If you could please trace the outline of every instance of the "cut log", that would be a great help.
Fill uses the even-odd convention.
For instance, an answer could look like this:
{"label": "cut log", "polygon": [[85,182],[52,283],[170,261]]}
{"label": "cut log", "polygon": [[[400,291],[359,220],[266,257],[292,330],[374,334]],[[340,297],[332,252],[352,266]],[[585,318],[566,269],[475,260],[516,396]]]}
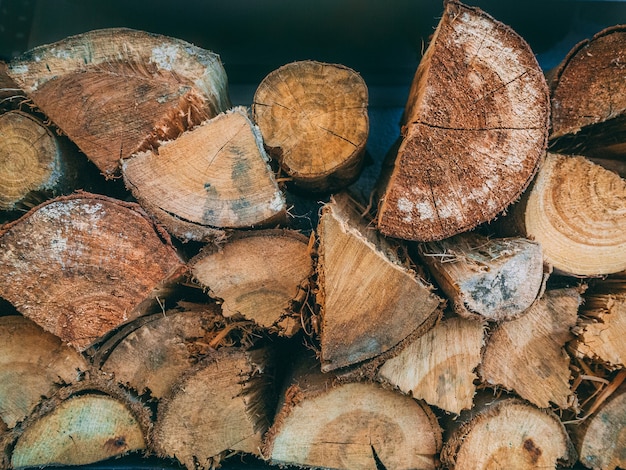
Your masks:
{"label": "cut log", "polygon": [[552,151],[604,158],[609,157],[626,157],[626,57],[623,53],[626,49],[626,26],[618,25],[601,31],[588,40],[584,40],[575,46],[556,69],[551,82],[552,124],[550,138]]}
{"label": "cut log", "polygon": [[258,132],[248,116],[245,108],[239,107],[221,114],[173,140],[162,144],[157,150],[150,150],[136,154],[124,161],[122,169],[126,185],[144,208],[158,218],[173,235],[185,241],[192,240],[205,241],[225,236],[220,229],[269,226],[286,220],[286,205],[284,196],[276,182]]}
{"label": "cut log", "polygon": [[441,321],[426,333],[409,344],[396,356],[386,361],[378,371],[378,379],[395,386],[405,393],[410,393],[416,399],[422,399],[427,403],[449,412],[459,414],[462,410],[472,408],[473,400],[476,390],[474,382],[478,377],[474,372],[481,360],[481,351],[484,339],[484,325],[480,322],[468,320],[458,317],[452,317]]}
{"label": "cut log", "polygon": [[432,287],[402,259],[396,250],[402,249],[382,237],[364,221],[346,194],[339,194],[323,207],[317,234],[319,238],[318,281],[318,291],[316,299],[321,309],[320,341],[322,370],[326,372],[377,357],[389,351],[411,335],[419,336],[429,329],[440,316],[439,306],[441,301],[432,291]]}
{"label": "cut log", "polygon": [[290,465],[352,470],[351,469],[374,470],[378,468],[399,469],[436,469],[437,455],[441,447],[441,430],[434,415],[428,406],[409,397],[381,387],[374,383],[333,383],[332,378],[319,372],[314,365],[308,364],[302,368],[306,373],[297,372],[290,387],[286,390],[273,425],[267,435],[263,454],[275,465]]}
{"label": "cut log", "polygon": [[160,456],[176,458],[190,470],[214,468],[229,451],[259,455],[262,437],[268,428],[275,404],[275,394],[272,389],[271,377],[273,369],[270,351],[266,349],[247,351],[235,348],[223,348],[204,359],[181,379],[170,395],[164,398],[159,405],[153,436],[154,451]]}
{"label": "cut log", "polygon": [[298,61],[283,66],[273,71],[262,80],[255,93],[252,106],[253,117],[260,129],[269,152],[278,160],[282,168],[298,187],[315,192],[337,191],[356,180],[361,169],[369,128],[367,107],[368,103],[368,92],[366,84],[358,73],[346,66],[312,61]]}
{"label": "cut log", "polygon": [[222,300],[222,310],[225,317],[240,315],[247,319],[252,320],[261,327],[285,336],[292,336],[300,329],[301,321],[297,306],[303,304],[310,289],[309,285],[313,272],[313,262],[309,246],[309,238],[295,231],[285,230],[264,230],[242,233],[229,239],[227,243],[220,248],[210,247],[204,250],[190,261],[191,272],[196,282],[209,291],[210,296]]}
{"label": "cut log", "polygon": [[523,314],[541,294],[544,283],[543,260],[541,246],[537,243],[520,237],[503,239],[490,238],[474,233],[465,233],[441,241],[424,243],[419,246],[420,259],[426,264],[440,287],[450,301],[455,312],[464,317],[492,321],[502,321],[516,318]]}
{"label": "cut log", "polygon": [[492,386],[498,385],[508,390],[513,390],[520,396],[541,408],[548,408],[551,403],[563,409],[570,408],[575,404],[570,385],[570,359],[564,349],[564,345],[573,338],[571,330],[576,324],[579,305],[583,302],[580,293],[576,288],[564,288],[546,291],[543,297],[520,318],[500,324],[491,332],[483,352],[483,360],[478,370],[482,380]]}
{"label": "cut log", "polygon": [[11,428],[28,416],[44,397],[51,397],[61,385],[76,383],[90,367],[84,357],[75,350],[61,343],[58,338],[42,329],[29,319],[16,315],[0,316],[0,420]]}
{"label": "cut log", "polygon": [[572,157],[549,153],[537,177],[525,203],[516,206],[516,211],[522,211],[516,217],[523,225],[524,234],[541,244],[545,262],[561,273],[576,276],[598,276],[626,270],[626,186],[626,182],[616,174],[581,157]]}
{"label": "cut log", "polygon": [[94,380],[68,387],[47,401],[26,420],[17,431],[11,458],[12,468],[17,469],[35,467],[85,465],[134,452],[146,450],[147,446],[146,438],[151,427],[149,410],[142,405],[121,389],[110,383]]}
{"label": "cut log", "polygon": [[520,470],[561,468],[556,464],[573,464],[576,460],[576,453],[563,425],[552,411],[539,409],[518,399],[512,398],[497,400],[492,396],[488,396],[477,404],[473,411],[449,426],[450,435],[444,443],[441,455],[441,460],[445,468],[460,470],[513,469]]}
{"label": "cut log", "polygon": [[609,398],[603,402],[591,416],[581,421],[577,421],[568,426],[568,430],[576,446],[580,462],[587,467],[596,470],[613,470],[617,468],[626,468],[626,456],[624,450],[626,446],[626,383],[622,382],[621,386],[611,393]]}
{"label": "cut log", "polygon": [[440,240],[470,229],[495,217],[520,196],[531,180],[546,149],[549,112],[549,95],[544,76],[528,44],[513,31],[477,8],[468,7],[456,1],[446,1],[443,15],[415,75],[405,109],[402,131],[402,141],[395,157],[395,163],[381,201],[378,214],[378,226],[385,235],[411,240],[426,241]]}
{"label": "cut log", "polygon": [[25,101],[26,98],[24,93],[15,82],[11,78],[8,73],[8,66],[6,62],[0,60],[0,110],[8,110],[15,109],[17,105]]}
{"label": "cut log", "polygon": [[71,196],[53,199],[37,207],[20,219],[3,227],[0,233],[0,268],[5,274],[0,280],[0,296],[12,303],[19,312],[80,351],[117,326],[146,312],[154,303],[157,296],[163,296],[169,287],[183,275],[186,267],[164,233],[159,233],[143,211],[137,205],[87,193],[82,193]]}
{"label": "cut log", "polygon": [[9,74],[45,114],[92,160],[105,176],[113,177],[118,172],[120,159],[154,146],[160,141],[174,138],[189,128],[229,108],[226,75],[218,55],[178,39],[122,28],[113,28],[93,31],[66,38],[56,43],[37,47],[9,62]]}
{"label": "cut log", "polygon": [[185,372],[197,363],[199,359],[223,344],[234,340],[233,330],[236,330],[237,324],[228,324],[221,315],[219,307],[215,304],[187,305],[181,310],[168,310],[164,314],[160,312],[137,320],[139,324],[132,332],[125,331],[113,337],[98,350],[109,352],[104,360],[99,354],[96,360],[104,362],[100,367],[102,371],[113,374],[117,381],[130,387],[140,394],[149,392],[152,397],[160,399],[167,395]]}

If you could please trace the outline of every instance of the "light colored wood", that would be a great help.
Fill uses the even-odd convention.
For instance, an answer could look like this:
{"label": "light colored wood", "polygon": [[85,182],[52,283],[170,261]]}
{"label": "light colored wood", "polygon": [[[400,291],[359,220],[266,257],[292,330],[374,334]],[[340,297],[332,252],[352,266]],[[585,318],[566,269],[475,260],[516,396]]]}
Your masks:
{"label": "light colored wood", "polygon": [[458,317],[451,317],[441,321],[430,330],[406,346],[398,355],[387,360],[380,368],[377,375],[380,380],[395,386],[400,390],[414,397],[448,412],[459,414],[462,410],[472,408],[476,388],[474,382],[478,377],[474,371],[481,361],[481,351],[484,340],[484,324]]}
{"label": "light colored wood", "polygon": [[252,110],[254,120],[258,124],[269,152],[277,159],[285,173],[291,177],[295,185],[313,192],[335,191],[348,185],[358,177],[362,164],[369,128],[367,107],[368,103],[368,91],[365,82],[357,72],[343,65],[304,60],[286,64],[267,75],[258,86],[253,99]]}
{"label": "light colored wood", "polygon": [[166,233],[159,233],[153,223],[137,205],[94,194],[79,193],[72,196],[53,199],[37,207],[14,223],[4,226],[0,232],[0,268],[4,274],[0,279],[0,296],[12,303],[19,312],[80,351],[117,326],[142,314],[180,278],[187,268],[171,244]]}
{"label": "light colored wood", "polygon": [[497,21],[479,9],[466,6],[456,1],[447,1],[441,19],[415,74],[404,112],[401,142],[394,159],[394,166],[388,181],[384,183],[384,193],[380,203],[377,223],[384,235],[411,240],[426,241],[440,240],[475,227],[479,224],[493,219],[520,196],[531,180],[546,149],[549,118],[549,92],[543,73],[527,43],[509,27]]}
{"label": "light colored wood", "polygon": [[63,384],[71,384],[78,381],[90,368],[86,359],[75,350],[63,344],[58,338],[42,329],[29,319],[18,315],[0,316],[0,420],[10,428],[26,418],[41,401],[44,397],[49,397]]}
{"label": "light colored wood", "polygon": [[478,371],[483,382],[492,386],[500,386],[508,390],[513,390],[520,396],[541,408],[546,408],[553,404],[563,409],[571,407],[575,404],[570,385],[570,359],[563,346],[574,337],[570,330],[576,325],[578,309],[583,300],[577,288],[565,288],[553,290],[547,290],[542,298],[523,316],[515,320],[499,324],[490,334],[483,352],[483,359]]}
{"label": "light colored wood", "polygon": [[301,323],[300,314],[293,308],[298,304],[302,304],[310,288],[310,279],[313,274],[313,262],[309,245],[309,238],[296,231],[284,230],[263,230],[243,233],[232,237],[222,247],[208,247],[190,261],[191,273],[198,284],[207,290],[210,296],[220,300],[224,316],[229,317],[240,315],[247,319],[252,320],[261,327],[285,336],[293,336],[300,328]]}
{"label": "light colored wood", "polygon": [[271,386],[272,361],[268,350],[260,349],[248,352],[233,348],[222,348],[212,355],[204,359],[195,367],[186,373],[169,395],[162,400],[157,411],[157,419],[152,437],[154,450],[161,457],[175,457],[190,470],[214,468],[230,451],[259,455],[263,435],[270,425],[273,398]]}
{"label": "light colored wood", "polygon": [[598,276],[626,270],[626,186],[626,182],[616,174],[582,157],[572,157],[549,153],[536,179],[525,204],[521,204],[516,210],[524,210],[520,218],[523,222],[526,235],[541,244],[546,262],[562,273],[577,276]]}
{"label": "light colored wood", "polygon": [[464,233],[441,241],[425,243],[419,246],[420,257],[450,301],[455,312],[461,316],[480,320],[497,321],[511,320],[522,315],[542,293],[544,284],[543,259],[541,246],[537,243],[520,237],[514,238],[489,238],[476,233]]}
{"label": "light colored wood", "polygon": [[542,410],[515,398],[497,400],[492,397],[489,402],[477,406],[469,416],[457,421],[454,429],[449,427],[450,436],[444,444],[441,454],[441,460],[445,468],[457,470],[473,470],[506,469],[526,470],[542,468],[549,469],[557,468],[557,463],[563,462],[573,464],[576,459],[576,453],[563,425],[555,414],[547,410]]}
{"label": "light colored wood", "polygon": [[373,227],[368,227],[346,194],[339,194],[323,207],[317,233],[319,238],[318,281],[318,291],[316,299],[321,308],[320,341],[320,358],[323,371],[328,371],[358,363],[378,356],[390,350],[415,332],[428,329],[439,315],[438,309],[441,299],[432,292],[432,287],[404,260],[400,259],[398,251],[402,249],[380,236]]}
{"label": "light colored wood", "polygon": [[191,127],[229,108],[226,74],[218,55],[178,39],[124,28],[112,28],[91,31],[37,47],[10,62],[8,72],[39,108],[109,177],[116,175],[119,169],[119,160],[139,151],[158,145],[159,141],[172,139]]}
{"label": "light colored wood", "polygon": [[245,108],[237,107],[212,119],[171,141],[163,143],[158,149],[138,153],[123,162],[122,169],[125,183],[145,209],[157,217],[173,235],[186,241],[193,240],[204,241],[224,237],[222,229],[253,228],[272,225],[286,221],[285,197],[279,188],[269,164],[258,130],[250,120]]}
{"label": "light colored wood", "polygon": [[341,469],[353,469],[374,470],[378,468],[409,469],[435,469],[439,450],[441,446],[441,431],[434,415],[428,406],[409,397],[383,388],[374,383],[333,383],[331,377],[319,373],[309,366],[307,374],[294,377],[292,386],[288,388],[283,398],[283,403],[267,436],[264,454],[272,464]]}

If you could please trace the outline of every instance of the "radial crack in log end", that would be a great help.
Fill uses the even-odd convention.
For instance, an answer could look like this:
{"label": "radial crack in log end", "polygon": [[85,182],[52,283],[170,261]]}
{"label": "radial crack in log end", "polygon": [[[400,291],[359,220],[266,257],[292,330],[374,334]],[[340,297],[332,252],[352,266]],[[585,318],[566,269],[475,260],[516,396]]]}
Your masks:
{"label": "radial crack in log end", "polygon": [[311,61],[298,61],[283,66],[267,75],[257,89],[254,98],[252,108],[253,116],[260,129],[269,152],[276,157],[284,171],[291,177],[297,186],[314,192],[335,191],[346,186],[357,178],[361,169],[369,128],[367,108],[368,102],[368,91],[365,83],[359,74],[345,66]]}
{"label": "radial crack in log end", "polygon": [[125,203],[107,197],[84,193],[54,199],[37,207],[20,219],[4,227],[0,234],[0,268],[6,274],[0,280],[0,295],[14,305],[19,312],[81,351],[99,338],[119,325],[144,313],[159,295],[182,276],[187,268],[174,249],[166,234],[158,232],[152,222],[138,205]]}
{"label": "radial crack in log end", "polygon": [[431,326],[429,318],[439,315],[438,308],[442,300],[432,292],[432,287],[405,263],[401,261],[396,251],[402,249],[386,240],[366,225],[345,194],[338,194],[324,207],[318,228],[319,245],[318,276],[319,292],[317,300],[321,307],[321,354],[322,370],[327,371],[355,364],[380,355],[390,350],[422,327]]}
{"label": "radial crack in log end", "polygon": [[33,101],[96,165],[107,176],[113,176],[119,171],[119,158],[124,158],[159,140],[170,138],[230,107],[225,72],[218,56],[181,40],[120,27],[93,31],[63,39],[56,43],[37,47],[14,59],[9,65],[9,74],[26,92]]}
{"label": "radial crack in log end", "polygon": [[521,37],[477,8],[471,8],[454,1],[450,1],[416,73],[405,109],[401,143],[397,151],[394,168],[384,190],[377,221],[381,231],[388,236],[421,241],[439,240],[473,228],[482,223],[493,219],[520,196],[531,180],[546,149],[549,109],[548,89],[542,72],[530,48]]}
{"label": "radial crack in log end", "polygon": [[184,240],[210,240],[218,236],[224,237],[224,229],[257,228],[283,222],[286,217],[286,205],[285,198],[276,181],[256,127],[250,120],[244,107],[237,107],[210,120],[180,136],[175,140],[164,143],[156,150],[138,153],[123,162],[122,170],[126,184],[146,210],[156,216],[173,235]]}

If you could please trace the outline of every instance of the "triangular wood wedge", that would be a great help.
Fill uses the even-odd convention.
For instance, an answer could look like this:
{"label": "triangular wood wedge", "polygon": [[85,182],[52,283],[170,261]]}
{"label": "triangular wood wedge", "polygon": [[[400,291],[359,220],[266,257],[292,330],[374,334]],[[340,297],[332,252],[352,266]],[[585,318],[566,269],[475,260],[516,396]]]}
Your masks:
{"label": "triangular wood wedge", "polygon": [[573,48],[553,73],[553,77],[550,84],[552,102],[550,145],[554,151],[604,158],[626,156],[626,69],[623,54],[626,44],[626,25],[616,25],[601,31],[588,40],[582,41]]}
{"label": "triangular wood wedge", "polygon": [[253,117],[260,129],[269,152],[278,160],[282,168],[292,179],[297,186],[314,192],[335,191],[348,185],[358,177],[363,161],[364,152],[369,130],[368,111],[368,91],[365,82],[357,72],[345,66],[306,60],[287,64],[273,71],[262,80],[255,93],[252,106]]}
{"label": "triangular wood wedge", "polygon": [[386,389],[375,383],[335,383],[328,374],[322,374],[313,364],[298,365],[290,387],[286,390],[273,425],[267,435],[263,454],[273,465],[293,465],[301,467],[374,470],[381,468],[402,470],[415,469],[435,469],[438,453],[441,447],[441,430],[434,415],[428,406],[405,395]]}
{"label": "triangular wood wedge", "polygon": [[163,295],[167,288],[182,276],[186,268],[184,263],[174,249],[166,233],[159,233],[152,222],[137,204],[126,203],[107,197],[85,193],[53,199],[37,207],[21,218],[0,230],[0,268],[5,275],[0,278],[0,295],[14,305],[18,311],[79,350],[84,350],[94,341],[119,325],[146,312],[158,295]]}
{"label": "triangular wood wedge", "polygon": [[299,330],[301,320],[293,307],[298,303],[302,304],[309,289],[308,287],[313,271],[313,262],[309,246],[309,238],[296,231],[286,230],[263,230],[242,233],[232,237],[221,247],[208,247],[190,261],[191,273],[197,283],[208,290],[210,295],[222,301],[223,316],[230,317],[238,314],[253,321],[261,327],[286,336],[292,336]]}
{"label": "triangular wood wedge", "polygon": [[551,469],[560,468],[559,464],[573,464],[576,460],[576,453],[563,425],[553,412],[541,409],[515,398],[496,399],[491,395],[480,398],[473,411],[448,425],[449,436],[444,444],[441,454],[441,460],[445,468],[452,468],[456,470],[501,469],[531,470],[540,468]]}
{"label": "triangular wood wedge", "polygon": [[218,114],[230,106],[227,90],[227,77],[218,55],[178,39],[124,28],[114,28],[92,31],[66,38],[58,42],[37,47],[9,62],[9,74],[25,91],[33,101],[98,167],[107,176],[115,175],[119,167],[119,159],[158,144],[158,141],[174,138],[188,128]]}
{"label": "triangular wood wedge", "polygon": [[[159,312],[147,317],[142,317],[139,326],[122,338],[112,337],[111,342],[115,342],[100,368],[104,372],[113,374],[115,380],[132,388],[141,394],[149,391],[152,397],[161,398],[168,394],[173,386],[180,380],[181,376],[197,362],[199,358],[220,345],[220,338],[224,340],[228,337],[228,328],[217,304],[208,304],[204,306],[188,306],[181,310],[169,310],[164,313]],[[108,350],[109,346],[106,342],[101,349]]]}
{"label": "triangular wood wedge", "polygon": [[190,470],[214,468],[226,454],[232,451],[259,455],[262,437],[268,428],[275,404],[275,397],[271,380],[273,368],[271,353],[269,349],[257,349],[253,351],[224,347],[202,360],[181,379],[170,395],[164,398],[159,404],[153,436],[154,450],[159,456],[176,458]]}
{"label": "triangular wood wedge", "polygon": [[316,298],[321,308],[320,341],[322,370],[327,371],[355,364],[373,358],[389,351],[411,335],[418,336],[432,326],[440,314],[438,308],[442,300],[432,292],[433,288],[410,266],[406,259],[402,260],[396,250],[401,249],[379,235],[373,227],[369,227],[347,195],[343,193],[337,195],[323,207],[317,233],[319,240],[318,278],[319,290]]}
{"label": "triangular wood wedge", "polygon": [[122,169],[125,183],[145,209],[157,217],[173,235],[184,240],[208,240],[220,235],[219,229],[238,229],[272,225],[284,221],[286,217],[286,199],[277,184],[262,143],[258,130],[250,120],[245,108],[237,107],[206,122],[174,140],[164,143],[157,149],[136,154],[124,161]]}
{"label": "triangular wood wedge", "polygon": [[446,1],[443,15],[415,75],[404,113],[401,142],[389,180],[383,183],[386,188],[378,211],[378,226],[385,235],[411,240],[428,241],[443,239],[467,230],[492,219],[520,196],[534,175],[547,143],[549,108],[548,88],[542,71],[529,46],[520,36],[479,9],[466,6],[456,1]]}
{"label": "triangular wood wedge", "polygon": [[561,273],[576,276],[598,276],[626,270],[626,181],[614,173],[582,157],[573,157],[549,153],[536,178],[525,204],[516,205],[516,218],[523,226],[523,234],[541,244],[545,262]]}
{"label": "triangular wood wedge", "polygon": [[45,331],[29,319],[18,315],[0,316],[0,419],[11,428],[28,416],[44,397],[50,397],[61,385],[76,383],[89,369],[89,365],[84,357],[74,349],[62,344],[59,338]]}
{"label": "triangular wood wedge", "polygon": [[578,290],[574,288],[566,288],[546,291],[543,297],[520,318],[499,324],[491,333],[483,352],[483,359],[479,369],[479,374],[484,382],[490,385],[500,385],[506,389],[515,391],[518,395],[542,408],[547,408],[553,404],[563,409],[570,408],[575,404],[570,385],[570,358],[563,348],[573,337],[570,331],[576,324],[579,305],[583,302]]}
{"label": "triangular wood wedge", "polygon": [[26,420],[20,428],[14,432],[16,436],[11,458],[11,464],[13,469],[53,466],[70,466],[91,464],[130,453],[147,450],[147,438],[151,426],[149,410],[130,395],[113,384],[100,380],[83,383],[64,389],[48,400]]}
{"label": "triangular wood wedge", "polygon": [[455,316],[441,321],[425,334],[406,345],[398,355],[387,360],[378,371],[378,379],[393,386],[417,399],[422,399],[429,404],[449,412],[459,414],[462,410],[471,408],[476,390],[474,382],[478,377],[474,371],[481,361],[481,351],[484,341],[484,331],[485,325],[480,322],[465,319]]}
{"label": "triangular wood wedge", "polygon": [[541,294],[544,281],[543,259],[541,245],[525,238],[490,238],[474,233],[464,233],[441,241],[424,243],[419,246],[420,257],[450,301],[455,312],[464,317],[481,320],[500,321],[513,319],[523,314]]}

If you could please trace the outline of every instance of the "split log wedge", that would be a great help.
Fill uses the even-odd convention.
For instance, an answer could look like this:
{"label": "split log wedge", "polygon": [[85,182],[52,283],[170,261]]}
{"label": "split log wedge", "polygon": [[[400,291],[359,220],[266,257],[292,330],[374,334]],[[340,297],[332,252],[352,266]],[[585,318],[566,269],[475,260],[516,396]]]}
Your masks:
{"label": "split log wedge", "polygon": [[125,183],[146,211],[153,214],[173,235],[185,241],[193,240],[202,241],[223,237],[223,229],[234,229],[266,226],[283,222],[287,216],[285,198],[277,184],[262,143],[258,130],[250,120],[245,108],[237,107],[212,119],[171,141],[165,142],[157,149],[138,153],[123,162],[122,169]]}
{"label": "split log wedge", "polygon": [[546,291],[543,297],[520,318],[499,324],[491,333],[483,352],[483,359],[479,369],[479,374],[484,382],[490,385],[499,385],[509,390],[514,390],[520,396],[541,408],[547,408],[552,403],[563,409],[571,407],[574,399],[570,387],[570,358],[564,349],[564,345],[573,338],[570,330],[576,325],[578,309],[582,301],[579,291],[573,287]]}
{"label": "split log wedge", "polygon": [[276,401],[271,380],[273,367],[271,353],[268,349],[259,349],[252,351],[224,347],[204,359],[186,374],[173,389],[171,394],[160,402],[157,412],[157,420],[154,427],[153,440],[155,452],[162,457],[176,458],[190,470],[214,468],[230,451],[259,455],[262,437],[268,428]]}
{"label": "split log wedge", "polygon": [[514,238],[490,238],[474,233],[464,233],[441,241],[424,243],[419,246],[420,257],[450,301],[455,312],[463,317],[491,321],[503,321],[516,318],[523,314],[541,294],[544,282],[542,247],[537,243],[520,237]]}
{"label": "split log wedge", "polygon": [[104,372],[113,374],[115,380],[132,388],[141,394],[149,391],[151,396],[159,399],[166,396],[187,370],[192,368],[199,359],[229,339],[229,327],[221,316],[219,307],[215,304],[187,306],[181,310],[170,310],[153,314],[136,320],[140,325],[130,332],[119,332],[125,336],[120,339],[117,334],[99,349],[109,352],[100,368]]}
{"label": "split log wedge", "polygon": [[183,275],[186,267],[172,246],[166,233],[158,233],[152,222],[137,204],[124,203],[108,197],[84,193],[53,199],[37,207],[18,220],[0,229],[0,269],[5,275],[0,278],[0,296],[11,302],[19,312],[80,351],[84,350],[93,342],[119,325],[145,313],[154,303],[156,297],[165,293],[169,287]]}
{"label": "split log wedge", "polygon": [[342,65],[308,61],[298,61],[283,66],[273,71],[262,80],[255,93],[252,106],[253,118],[259,126],[269,153],[277,159],[285,173],[293,179],[294,184],[304,189],[315,192],[335,191],[347,186],[357,178],[362,167],[364,152],[369,130],[368,111],[368,92],[366,84],[357,72]]}
{"label": "split log wedge", "polygon": [[580,422],[575,422],[567,427],[578,451],[580,462],[587,467],[596,470],[612,470],[626,468],[626,456],[624,450],[626,446],[626,384],[622,383],[610,396],[607,400],[603,402],[593,414]]}
{"label": "split log wedge", "polygon": [[187,129],[230,108],[226,75],[218,55],[178,39],[124,28],[114,28],[93,31],[66,38],[56,43],[39,46],[12,60],[9,65],[9,74],[36,104],[94,163],[105,176],[112,177],[118,173],[120,159],[154,146],[160,141],[173,139]]}
{"label": "split log wedge", "polygon": [[449,427],[450,435],[445,442],[441,454],[441,460],[445,468],[456,470],[484,470],[498,468],[505,469],[528,470],[542,468],[549,469],[560,468],[558,464],[573,464],[576,460],[576,453],[563,425],[552,411],[541,409],[515,398],[496,400],[491,396],[479,401],[474,410],[461,418]]}
{"label": "split log wedge", "polygon": [[552,110],[551,114],[552,126],[550,135],[551,149],[556,152],[603,158],[611,157],[624,159],[626,155],[626,57],[623,52],[626,48],[626,25],[617,25],[601,31],[588,40],[582,41],[573,48],[553,73],[553,78],[550,82]]}
{"label": "split log wedge", "polygon": [[456,1],[448,1],[441,20],[415,75],[405,109],[402,131],[402,139],[389,180],[382,183],[385,188],[378,212],[378,226],[385,235],[409,240],[426,241],[440,240],[471,229],[481,223],[491,220],[519,197],[531,180],[546,149],[549,111],[549,94],[543,73],[527,43],[513,31],[477,8],[468,7]]}
{"label": "split log wedge", "polygon": [[149,410],[123,390],[112,384],[102,381],[92,382],[88,381],[62,390],[47,401],[26,420],[15,433],[16,437],[11,458],[11,464],[14,469],[51,466],[69,466],[89,464],[147,449],[146,437],[151,427]]}
{"label": "split log wedge", "polygon": [[525,203],[516,206],[515,211],[522,211],[515,216],[517,221],[523,225],[522,232],[542,245],[545,262],[563,274],[589,277],[615,273],[626,270],[626,182],[616,174],[582,157],[572,157],[549,153],[536,179]]}
{"label": "split log wedge", "polygon": [[428,406],[405,395],[382,388],[377,383],[333,383],[332,379],[309,364],[305,369],[306,373],[297,372],[290,387],[286,391],[273,425],[267,435],[263,454],[275,465],[295,465],[301,467],[374,470],[384,468],[401,470],[416,469],[435,469],[438,453],[441,447],[441,430],[434,415]]}
{"label": "split log wedge", "polygon": [[288,230],[262,230],[237,234],[230,238],[227,243],[220,247],[208,247],[190,261],[190,267],[194,280],[209,291],[209,296],[221,300],[223,316],[229,318],[237,314],[253,321],[262,328],[287,336],[293,336],[300,328],[301,320],[296,308],[306,300],[310,279],[313,273],[313,262],[309,246],[309,238],[296,231]]}
{"label": "split log wedge", "polygon": [[82,375],[90,369],[86,359],[74,349],[65,345],[55,336],[45,331],[29,319],[18,315],[0,316],[0,420],[11,428],[28,416],[44,397],[51,397],[61,386],[78,382]]}
{"label": "split log wedge", "polygon": [[422,399],[427,403],[449,412],[459,414],[462,410],[472,408],[473,400],[476,390],[474,382],[478,378],[474,371],[481,361],[481,351],[484,340],[484,324],[455,316],[441,321],[425,334],[404,347],[398,355],[387,360],[379,370],[377,376],[379,380],[395,386],[403,392],[408,393],[416,399]]}
{"label": "split log wedge", "polygon": [[411,335],[417,337],[429,329],[440,316],[439,306],[441,299],[432,292],[433,288],[399,256],[399,246],[394,246],[364,221],[347,195],[339,194],[323,207],[317,234],[319,239],[318,280],[318,293],[316,299],[321,308],[320,341],[322,370],[325,372],[371,359],[389,351]]}
{"label": "split log wedge", "polygon": [[14,104],[12,107],[12,102],[21,102],[25,100],[25,94],[11,78],[8,73],[8,66],[6,62],[0,60],[0,109],[15,109]]}

